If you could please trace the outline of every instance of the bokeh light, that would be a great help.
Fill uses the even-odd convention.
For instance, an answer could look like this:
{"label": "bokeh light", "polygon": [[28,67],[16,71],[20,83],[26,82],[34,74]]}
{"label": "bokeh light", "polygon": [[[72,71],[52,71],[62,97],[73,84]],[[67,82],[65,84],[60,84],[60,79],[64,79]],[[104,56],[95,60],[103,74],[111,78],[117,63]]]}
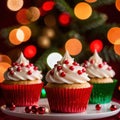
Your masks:
{"label": "bokeh light", "polygon": [[120,11],[120,0],[115,0],[115,6],[118,11]]}
{"label": "bokeh light", "polygon": [[82,44],[81,41],[75,38],[72,38],[68,40],[67,41],[65,44],[65,49],[69,51],[70,55],[77,55],[81,52],[82,48]]}
{"label": "bokeh light", "polygon": [[84,2],[81,2],[77,4],[76,5],[74,8],[74,13],[76,17],[82,20],[88,19],[92,14],[92,8],[89,4]]}
{"label": "bokeh light", "polygon": [[48,11],[52,10],[55,4],[55,2],[53,1],[45,1],[42,6],[42,8],[44,11]]}
{"label": "bokeh light", "polygon": [[61,54],[57,52],[52,52],[54,53],[50,53],[47,58],[47,62],[48,66],[52,69],[57,62],[58,61],[62,59],[62,55]]}
{"label": "bokeh light", "polygon": [[9,35],[9,39],[10,43],[14,45],[18,45],[22,43],[21,42],[18,38],[17,33],[18,29],[14,29],[10,31]]}
{"label": "bokeh light", "polygon": [[47,15],[44,17],[44,21],[45,23],[48,27],[52,27],[56,25],[56,19],[54,15],[49,15],[51,14]]}
{"label": "bokeh light", "polygon": [[12,66],[8,63],[4,62],[0,62],[0,83],[4,81],[4,74],[6,70],[10,67]]}
{"label": "bokeh light", "polygon": [[109,29],[107,33],[107,37],[110,43],[115,44],[120,44],[120,28],[118,27],[113,27]]}
{"label": "bokeh light", "polygon": [[99,52],[103,49],[103,44],[101,40],[95,39],[97,40],[93,40],[90,44],[90,50],[93,54],[95,51],[96,49],[98,53]]}
{"label": "bokeh light", "polygon": [[44,48],[45,48],[45,49],[50,47],[51,43],[50,39],[46,36],[40,36],[38,39],[37,44],[38,42],[39,47]]}
{"label": "bokeh light", "polygon": [[29,40],[32,34],[31,29],[27,26],[20,26],[22,27],[18,28],[22,30],[24,34],[24,38],[23,42],[25,42]]}
{"label": "bokeh light", "polygon": [[66,26],[70,24],[71,18],[69,14],[67,13],[61,13],[58,18],[59,23],[64,26]]}
{"label": "bokeh light", "polygon": [[28,18],[28,13],[29,13],[28,9],[24,8],[22,9],[21,9],[17,12],[16,17],[17,21],[21,24],[26,25],[26,24],[30,24],[30,20]]}
{"label": "bokeh light", "polygon": [[114,45],[114,50],[116,54],[120,55],[120,44],[118,45]]}
{"label": "bokeh light", "polygon": [[36,46],[32,45],[29,45],[25,47],[23,51],[25,57],[30,59],[31,58],[32,58],[36,55],[37,51],[37,50]]}
{"label": "bokeh light", "polygon": [[84,0],[89,3],[93,3],[97,1],[98,0]]}
{"label": "bokeh light", "polygon": [[11,64],[12,62],[11,58],[10,57],[6,55],[0,54],[0,62],[7,62],[5,63]]}
{"label": "bokeh light", "polygon": [[18,27],[16,34],[17,39],[22,42],[23,42],[24,38],[24,32],[20,29]]}
{"label": "bokeh light", "polygon": [[7,0],[7,7],[12,11],[16,11],[20,10],[23,6],[24,2],[23,0]]}
{"label": "bokeh light", "polygon": [[39,19],[40,15],[40,11],[37,7],[31,6],[33,7],[29,7],[28,10],[27,15],[27,19],[32,22],[33,22]]}

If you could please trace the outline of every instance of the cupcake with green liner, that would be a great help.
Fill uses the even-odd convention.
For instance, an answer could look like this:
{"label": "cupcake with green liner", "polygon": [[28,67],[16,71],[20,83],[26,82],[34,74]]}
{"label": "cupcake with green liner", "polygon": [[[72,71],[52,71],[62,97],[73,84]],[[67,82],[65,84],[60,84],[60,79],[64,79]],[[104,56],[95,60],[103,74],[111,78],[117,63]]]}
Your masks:
{"label": "cupcake with green liner", "polygon": [[87,82],[90,80],[87,74],[86,73],[86,69],[78,64],[78,63],[74,61],[74,57],[73,59],[69,54],[67,50],[66,52],[62,59],[55,64],[53,69],[50,70],[46,75],[46,81],[48,82],[46,86],[45,87],[47,95],[48,100],[50,107],[51,112],[57,112],[68,113],[85,112],[87,108],[89,101],[90,96],[92,89],[92,85],[89,83]]}
{"label": "cupcake with green liner", "polygon": [[81,65],[84,66],[86,68],[86,72],[90,78],[90,83],[93,84],[93,88],[90,99],[89,103],[93,104],[102,103],[100,104],[109,103],[111,101],[113,94],[117,81],[117,80],[112,78],[115,76],[115,72],[112,68],[112,67],[107,64],[107,62],[104,62],[100,56],[98,54],[96,50],[93,55],[93,56],[90,57],[88,61],[86,61]]}
{"label": "cupcake with green liner", "polygon": [[29,59],[28,61],[24,56],[22,52],[20,56],[18,59],[15,63],[13,63],[11,67],[5,72],[4,76],[5,80],[0,85],[3,94],[3,98],[5,102],[5,104],[9,104],[13,103],[17,106],[24,106],[33,105],[37,105],[40,98],[41,90],[43,86],[43,84],[42,80],[43,76],[40,70],[38,70],[37,66],[35,66],[31,63],[29,63]]}

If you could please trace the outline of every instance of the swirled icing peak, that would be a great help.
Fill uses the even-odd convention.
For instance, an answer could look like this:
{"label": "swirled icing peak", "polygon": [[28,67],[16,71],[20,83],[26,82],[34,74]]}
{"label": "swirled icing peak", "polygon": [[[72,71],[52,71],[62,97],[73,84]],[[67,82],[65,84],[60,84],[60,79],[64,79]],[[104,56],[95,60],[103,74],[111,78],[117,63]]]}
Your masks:
{"label": "swirled icing peak", "polygon": [[49,71],[48,72],[46,76],[46,81],[50,83],[64,83],[68,84],[79,83],[86,83],[84,82],[91,80],[88,77],[87,73],[86,75],[86,69],[83,67],[79,65],[80,64],[75,61],[74,62],[74,58],[72,58],[69,54],[67,50],[65,54],[63,57],[60,61],[56,62],[58,63],[54,65],[54,68]]}
{"label": "swirled icing peak", "polygon": [[86,73],[90,76],[88,77],[95,78],[95,77],[98,78],[109,78],[110,77],[111,78],[115,76],[115,72],[112,68],[112,67],[107,64],[107,62],[103,62],[102,58],[98,55],[97,51],[95,51],[93,55],[93,56],[90,57],[88,61],[86,61],[81,65],[84,66],[86,69]]}
{"label": "swirled icing peak", "polygon": [[28,61],[24,56],[22,52],[20,56],[18,59],[15,63],[14,62],[10,68],[7,68],[9,69],[5,72],[4,76],[6,81],[7,80],[11,80],[16,81],[24,80],[22,81],[27,80],[38,80],[42,81],[41,80],[43,76],[42,77],[42,72],[38,70],[38,67],[33,65],[32,63],[29,63],[29,59]]}

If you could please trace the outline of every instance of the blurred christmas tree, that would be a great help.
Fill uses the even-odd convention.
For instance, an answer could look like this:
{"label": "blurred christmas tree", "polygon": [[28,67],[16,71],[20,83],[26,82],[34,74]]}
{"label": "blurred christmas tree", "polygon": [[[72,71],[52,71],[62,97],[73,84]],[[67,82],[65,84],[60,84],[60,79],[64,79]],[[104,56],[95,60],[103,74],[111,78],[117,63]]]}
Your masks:
{"label": "blurred christmas tree", "polygon": [[[2,40],[1,45],[0,50],[2,54],[6,54],[10,57],[12,61],[15,61],[18,57],[21,50],[23,51],[25,56],[32,62],[36,64],[45,74],[51,66],[51,61],[47,62],[48,57],[53,57],[52,64],[55,62],[54,60],[60,59],[60,55],[64,55],[65,50],[66,45],[72,56],[74,56],[76,60],[80,63],[89,58],[95,48],[99,51],[99,53],[105,61],[109,62],[115,69],[117,74],[116,77],[120,79],[118,72],[118,65],[120,61],[119,37],[114,39],[117,39],[117,43],[112,43],[108,40],[107,35],[108,31],[113,27],[117,27],[119,32],[119,19],[118,17],[120,13],[119,6],[120,0],[41,0],[29,0],[25,1],[21,0],[13,0],[18,3],[16,6],[11,3],[12,0],[8,0],[4,1],[0,1],[2,3],[6,6],[7,12],[9,10],[13,17],[13,22],[11,23],[7,21],[12,27],[1,28],[0,34]],[[68,40],[74,38],[74,42],[70,43],[70,47],[67,43]],[[74,43],[78,41],[78,45]],[[57,54],[51,54],[55,52]]]}

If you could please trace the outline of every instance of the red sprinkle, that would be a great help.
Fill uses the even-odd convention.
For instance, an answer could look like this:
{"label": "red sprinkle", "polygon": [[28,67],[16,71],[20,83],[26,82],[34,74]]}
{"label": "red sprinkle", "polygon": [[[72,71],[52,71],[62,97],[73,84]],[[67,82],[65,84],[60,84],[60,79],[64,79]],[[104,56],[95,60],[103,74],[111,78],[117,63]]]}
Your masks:
{"label": "red sprinkle", "polygon": [[14,75],[14,71],[12,69],[10,72],[11,75]]}
{"label": "red sprinkle", "polygon": [[62,66],[57,66],[57,70],[60,71],[62,68]]}
{"label": "red sprinkle", "polygon": [[99,64],[98,67],[101,68],[104,66],[101,64]]}
{"label": "red sprinkle", "polygon": [[20,65],[17,69],[17,70],[19,73],[21,69]]}
{"label": "red sprinkle", "polygon": [[86,72],[86,69],[84,68],[83,67],[82,72]]}
{"label": "red sprinkle", "polygon": [[23,63],[20,64],[22,68],[24,65]]}
{"label": "red sprinkle", "polygon": [[38,67],[36,66],[34,66],[34,70],[38,70]]}
{"label": "red sprinkle", "polygon": [[83,71],[79,70],[77,72],[79,75],[83,73],[81,72]]}
{"label": "red sprinkle", "polygon": [[76,62],[73,62],[74,67],[75,66],[80,65]]}
{"label": "red sprinkle", "polygon": [[30,70],[26,73],[29,75],[33,74],[32,73]]}
{"label": "red sprinkle", "polygon": [[50,73],[52,76],[54,74],[54,70],[51,70]]}
{"label": "red sprinkle", "polygon": [[93,64],[94,62],[94,60],[90,60],[90,63]]}
{"label": "red sprinkle", "polygon": [[60,75],[61,77],[65,77],[66,73],[65,75],[65,72],[61,72]]}
{"label": "red sprinkle", "polygon": [[69,64],[69,61],[67,60],[64,61],[65,64]]}
{"label": "red sprinkle", "polygon": [[107,69],[107,70],[111,70],[112,68],[110,65]]}
{"label": "red sprinkle", "polygon": [[70,70],[74,70],[74,67],[72,66],[69,67]]}

